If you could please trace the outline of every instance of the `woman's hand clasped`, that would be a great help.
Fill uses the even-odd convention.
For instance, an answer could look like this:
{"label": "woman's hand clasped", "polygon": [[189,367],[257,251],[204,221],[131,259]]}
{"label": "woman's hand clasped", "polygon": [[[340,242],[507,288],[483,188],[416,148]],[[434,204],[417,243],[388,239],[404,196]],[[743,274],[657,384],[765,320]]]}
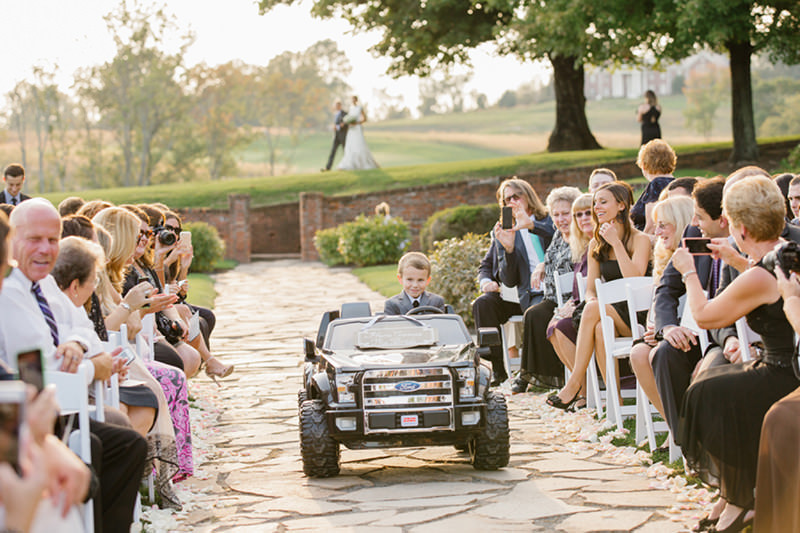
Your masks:
{"label": "woman's hand clasped", "polygon": [[616,225],[610,222],[606,222],[601,225],[599,231],[600,236],[610,245],[614,247],[622,243]]}

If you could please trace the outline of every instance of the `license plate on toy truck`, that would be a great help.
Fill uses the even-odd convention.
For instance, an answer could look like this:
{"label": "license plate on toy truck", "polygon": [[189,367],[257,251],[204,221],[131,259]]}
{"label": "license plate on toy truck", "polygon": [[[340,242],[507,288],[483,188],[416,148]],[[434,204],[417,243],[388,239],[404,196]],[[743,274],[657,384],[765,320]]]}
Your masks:
{"label": "license plate on toy truck", "polygon": [[405,414],[400,416],[400,423],[401,427],[417,427],[419,424],[419,416],[416,414]]}

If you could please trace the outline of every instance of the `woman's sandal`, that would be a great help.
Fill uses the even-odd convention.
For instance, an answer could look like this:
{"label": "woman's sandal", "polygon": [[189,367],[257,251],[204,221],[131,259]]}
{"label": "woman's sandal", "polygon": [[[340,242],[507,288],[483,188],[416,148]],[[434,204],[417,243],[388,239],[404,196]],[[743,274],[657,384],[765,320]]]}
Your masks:
{"label": "woman's sandal", "polygon": [[552,407],[564,410],[569,410],[577,401],[579,397],[579,393],[576,393],[574,397],[568,402],[563,402],[560,398],[557,393],[551,395],[547,398],[546,403]]}
{"label": "woman's sandal", "polygon": [[571,412],[576,412],[581,409],[585,409],[587,406],[587,401],[586,396],[578,396],[574,404],[567,410]]}

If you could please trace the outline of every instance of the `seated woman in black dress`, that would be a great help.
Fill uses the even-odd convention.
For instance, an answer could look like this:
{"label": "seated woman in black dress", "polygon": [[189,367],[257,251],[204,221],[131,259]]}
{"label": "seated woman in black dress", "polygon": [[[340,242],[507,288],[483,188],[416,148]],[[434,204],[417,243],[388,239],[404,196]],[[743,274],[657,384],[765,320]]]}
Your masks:
{"label": "seated woman in black dress", "polygon": [[717,531],[738,531],[744,527],[747,510],[753,509],[760,431],[765,414],[773,404],[797,388],[800,383],[793,373],[791,361],[794,350],[794,332],[786,317],[774,273],[763,266],[762,258],[778,244],[784,227],[785,206],[780,190],[770,178],[750,177],[733,184],[723,198],[724,212],[729,221],[730,232],[740,249],[749,256],[752,267],[742,273],[723,291],[713,299],[707,300],[694,268],[694,261],[685,248],[678,249],[673,256],[673,265],[683,276],[687,291],[687,302],[698,325],[706,329],[728,326],[744,315],[753,331],[760,334],[765,350],[761,358],[748,362],[711,368],[701,373],[685,394],[677,437],[689,467],[696,471],[705,482],[718,487],[726,504],[718,519]]}
{"label": "seated woman in black dress", "polygon": [[[589,255],[587,273],[586,302],[579,324],[573,373],[563,389],[557,394],[551,395],[546,402],[550,405],[562,409],[570,408],[579,398],[586,371],[596,346],[602,346],[602,329],[600,325],[600,312],[595,290],[595,279],[609,281],[623,277],[644,276],[648,270],[651,253],[650,237],[632,227],[629,214],[632,201],[631,187],[625,182],[614,182],[601,186],[594,195],[593,218],[595,224],[594,237],[589,245]],[[627,313],[620,314],[613,306],[609,306],[608,313],[614,321],[616,329],[623,335],[630,335],[630,326],[627,322]],[[602,371],[606,370],[602,350],[598,350],[598,362]]]}

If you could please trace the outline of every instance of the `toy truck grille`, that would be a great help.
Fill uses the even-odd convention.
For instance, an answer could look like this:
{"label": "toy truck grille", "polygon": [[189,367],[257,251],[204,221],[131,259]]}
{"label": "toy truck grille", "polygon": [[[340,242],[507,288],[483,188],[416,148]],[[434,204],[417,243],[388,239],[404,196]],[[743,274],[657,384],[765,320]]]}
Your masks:
{"label": "toy truck grille", "polygon": [[365,433],[403,433],[454,429],[453,404],[454,389],[452,376],[448,368],[391,369],[371,370],[365,371],[362,382],[362,392]]}

